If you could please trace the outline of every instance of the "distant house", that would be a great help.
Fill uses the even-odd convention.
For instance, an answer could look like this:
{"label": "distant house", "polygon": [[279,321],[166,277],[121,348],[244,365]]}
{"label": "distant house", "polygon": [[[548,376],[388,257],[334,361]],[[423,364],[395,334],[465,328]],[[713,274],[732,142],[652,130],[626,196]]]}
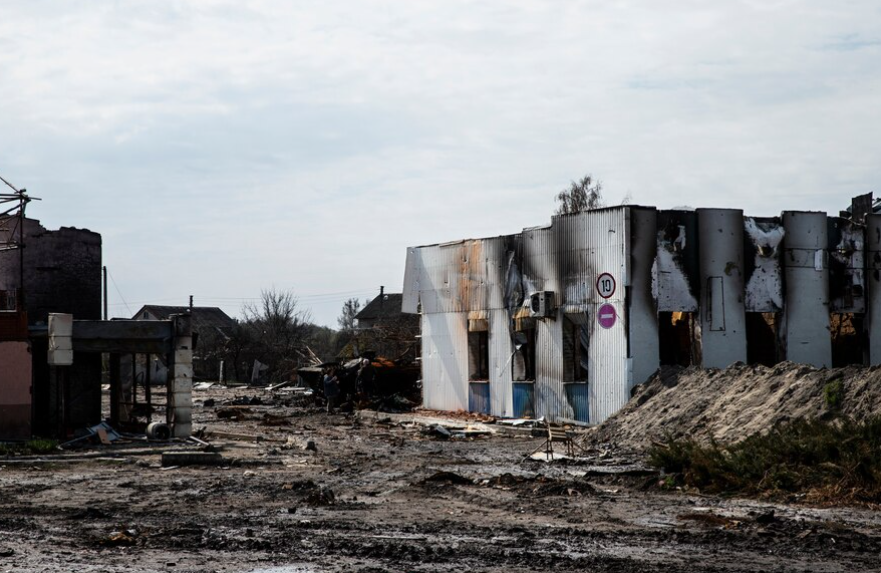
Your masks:
{"label": "distant house", "polygon": [[401,312],[403,295],[399,293],[383,293],[372,300],[356,316],[356,336],[359,354],[371,353],[393,359],[403,358],[413,360],[417,355],[417,343],[420,325],[418,316]]}
{"label": "distant house", "polygon": [[[193,355],[194,377],[198,379],[217,380],[220,374],[220,370],[225,344],[231,335],[237,323],[222,310],[216,307],[202,307],[145,305],[132,318],[136,320],[168,320],[171,315],[190,313],[195,342]],[[162,380],[164,363],[160,357],[155,357],[151,376],[152,380]]]}

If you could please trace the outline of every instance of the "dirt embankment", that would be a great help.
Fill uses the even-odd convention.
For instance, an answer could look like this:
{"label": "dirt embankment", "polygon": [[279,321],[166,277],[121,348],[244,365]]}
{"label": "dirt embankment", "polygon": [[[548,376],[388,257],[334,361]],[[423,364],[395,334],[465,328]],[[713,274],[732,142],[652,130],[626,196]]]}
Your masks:
{"label": "dirt embankment", "polygon": [[712,369],[664,367],[647,382],[637,388],[631,401],[620,411],[592,432],[589,440],[598,443],[609,442],[625,448],[644,449],[654,440],[661,440],[668,436],[679,438],[689,437],[704,441],[736,442],[752,434],[767,431],[775,425],[792,419],[828,416],[835,412],[858,419],[881,414],[881,367],[850,367],[831,369],[817,369],[807,365],[785,362],[772,367],[752,366],[739,363],[722,370]]}

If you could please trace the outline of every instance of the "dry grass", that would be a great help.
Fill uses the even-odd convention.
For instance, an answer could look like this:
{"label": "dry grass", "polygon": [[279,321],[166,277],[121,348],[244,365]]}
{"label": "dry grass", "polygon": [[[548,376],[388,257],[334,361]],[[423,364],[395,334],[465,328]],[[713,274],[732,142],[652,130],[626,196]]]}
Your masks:
{"label": "dry grass", "polygon": [[881,503],[881,416],[858,422],[844,417],[829,421],[800,419],[776,426],[767,433],[753,435],[735,444],[725,445],[714,442],[704,446],[692,440],[669,439],[649,449],[650,463],[675,476],[675,482],[710,493],[774,496],[799,494],[814,502],[831,501],[835,502],[876,504]]}

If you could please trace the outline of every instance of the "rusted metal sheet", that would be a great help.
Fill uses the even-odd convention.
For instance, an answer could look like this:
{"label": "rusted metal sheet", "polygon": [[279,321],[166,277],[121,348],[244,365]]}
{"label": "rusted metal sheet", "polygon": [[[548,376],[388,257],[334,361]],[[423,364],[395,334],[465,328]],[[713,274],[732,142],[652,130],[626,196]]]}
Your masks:
{"label": "rusted metal sheet", "polygon": [[830,311],[835,312],[865,313],[866,309],[864,268],[865,270],[865,226],[849,220],[830,216],[828,220],[829,250]]}
{"label": "rusted metal sheet", "polygon": [[694,312],[698,310],[698,300],[700,293],[698,251],[697,220],[696,213],[692,211],[668,210],[670,211],[658,211],[657,225],[658,233],[654,291],[660,312]]}
{"label": "rusted metal sheet", "polygon": [[781,249],[785,231],[779,218],[744,217],[745,312],[778,312],[783,309],[783,276],[781,264]]}
{"label": "rusted metal sheet", "polygon": [[744,230],[743,211],[734,209],[698,209],[698,237],[700,246],[701,306],[702,366],[724,368],[735,362],[747,360],[746,325],[744,306],[744,264],[743,260]]}
{"label": "rusted metal sheet", "polygon": [[504,236],[484,239],[477,239],[408,249],[407,266],[405,270],[404,299],[402,306],[405,312],[415,312],[421,302],[421,312],[428,314],[444,312],[462,312],[506,308],[510,303],[522,301],[522,294],[518,294],[520,274],[517,264],[518,237]]}
{"label": "rusted metal sheet", "polygon": [[783,316],[782,341],[786,360],[823,367],[831,367],[831,349],[829,303],[829,284],[827,258],[828,236],[826,214],[821,212],[786,211],[783,215],[785,234],[783,245],[783,258],[785,285],[785,306]]}

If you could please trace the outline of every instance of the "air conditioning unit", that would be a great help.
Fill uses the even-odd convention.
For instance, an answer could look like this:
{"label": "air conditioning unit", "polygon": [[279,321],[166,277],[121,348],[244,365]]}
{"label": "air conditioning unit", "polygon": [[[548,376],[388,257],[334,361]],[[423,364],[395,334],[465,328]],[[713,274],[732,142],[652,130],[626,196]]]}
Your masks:
{"label": "air conditioning unit", "polygon": [[530,293],[529,304],[530,317],[550,317],[554,316],[555,307],[554,304],[554,292],[550,291],[540,291],[538,292]]}

